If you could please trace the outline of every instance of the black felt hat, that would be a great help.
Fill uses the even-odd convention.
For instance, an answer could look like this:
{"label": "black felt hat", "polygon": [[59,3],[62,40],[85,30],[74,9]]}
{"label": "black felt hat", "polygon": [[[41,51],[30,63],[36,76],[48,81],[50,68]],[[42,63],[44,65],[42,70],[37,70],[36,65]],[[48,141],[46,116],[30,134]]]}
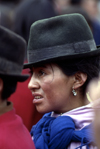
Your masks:
{"label": "black felt hat", "polygon": [[9,79],[13,79],[17,81],[20,81],[21,82],[26,80],[29,76],[27,75],[23,75],[21,74],[23,66],[24,61],[24,57],[26,48],[26,43],[24,39],[19,36],[8,29],[7,29],[4,27],[0,26],[0,76],[8,77]]}
{"label": "black felt hat", "polygon": [[64,59],[73,61],[71,60],[78,58],[87,57],[96,56],[100,55],[100,47],[97,48],[90,28],[89,28],[88,24],[85,19],[81,14],[76,13],[74,14],[70,14],[62,15],[54,17],[48,19],[40,20],[32,24],[30,31],[30,35],[28,45],[27,56],[28,54],[28,63],[24,65],[24,69],[25,68],[31,67],[31,65],[39,63],[53,61],[64,60]]}

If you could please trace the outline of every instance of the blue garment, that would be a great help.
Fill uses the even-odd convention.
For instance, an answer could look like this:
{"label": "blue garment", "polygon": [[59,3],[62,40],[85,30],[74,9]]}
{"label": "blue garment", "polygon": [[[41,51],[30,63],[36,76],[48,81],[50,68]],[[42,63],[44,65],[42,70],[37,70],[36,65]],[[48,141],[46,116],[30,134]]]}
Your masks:
{"label": "blue garment", "polygon": [[[51,113],[47,113],[49,114],[45,114],[41,120],[40,118],[40,120],[36,125],[32,127],[31,131],[31,135],[34,137],[34,141],[36,149],[64,149],[68,147],[71,142],[81,142],[81,145],[78,149],[85,145],[89,148],[88,145],[93,142],[94,138],[92,137],[93,135],[93,131],[91,131],[91,125],[88,126],[83,128],[82,130],[75,130],[75,125],[72,118],[68,116],[60,116],[56,118],[54,117],[50,117]],[[90,137],[91,135],[91,139]]]}

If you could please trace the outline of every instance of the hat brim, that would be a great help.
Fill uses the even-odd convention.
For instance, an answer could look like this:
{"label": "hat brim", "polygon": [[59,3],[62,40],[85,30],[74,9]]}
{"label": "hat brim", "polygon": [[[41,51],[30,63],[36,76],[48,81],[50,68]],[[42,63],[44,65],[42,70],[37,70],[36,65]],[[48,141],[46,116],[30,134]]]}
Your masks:
{"label": "hat brim", "polygon": [[45,63],[58,61],[67,60],[71,60],[71,61],[75,59],[79,59],[84,58],[93,57],[98,56],[96,57],[100,56],[100,45],[98,45],[96,50],[90,51],[85,53],[85,52],[81,54],[77,54],[77,52],[75,55],[75,53],[71,55],[72,54],[68,55],[59,56],[55,57],[57,56],[47,58],[46,60],[46,58],[44,59],[40,58],[40,59],[36,61],[32,60],[34,61],[29,63],[24,63],[23,69],[31,68],[33,66],[31,65],[36,65],[41,63]]}
{"label": "hat brim", "polygon": [[4,74],[0,73],[0,76],[4,76],[3,77],[11,79],[13,82],[13,80],[18,82],[22,82],[26,81],[29,77],[29,75],[17,75],[13,74],[15,75],[11,74],[13,75]]}

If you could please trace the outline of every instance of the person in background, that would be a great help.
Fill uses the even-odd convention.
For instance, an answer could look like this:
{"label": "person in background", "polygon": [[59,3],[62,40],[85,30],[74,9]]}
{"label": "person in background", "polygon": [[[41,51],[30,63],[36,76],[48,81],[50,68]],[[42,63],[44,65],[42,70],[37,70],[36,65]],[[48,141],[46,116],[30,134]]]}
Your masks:
{"label": "person in background", "polygon": [[97,48],[90,28],[87,22],[83,16],[77,13],[71,14],[57,16],[47,19],[39,20],[32,24],[30,31],[28,46],[28,63],[24,64],[24,68],[30,68],[31,78],[28,87],[31,91],[33,96],[33,102],[35,105],[38,112],[44,114],[37,124],[32,127],[31,132],[32,137],[35,144],[36,149],[51,149],[55,148],[60,149],[66,149],[64,148],[72,149],[83,148],[96,149],[96,145],[94,144],[93,133],[91,126],[92,121],[94,112],[92,106],[89,102],[86,95],[86,90],[87,86],[92,79],[99,76],[100,52],[100,48]]}
{"label": "person in background", "polygon": [[70,0],[48,0],[53,3],[52,4],[56,13],[58,14],[56,15],[61,15],[61,12],[70,5]]}
{"label": "person in background", "polygon": [[38,20],[48,18],[55,16],[56,16],[55,10],[54,10],[52,5],[50,1],[48,0],[27,0],[23,1],[17,6],[13,15],[13,24],[12,29],[13,31],[21,36],[28,42],[30,28],[31,24]]}
{"label": "person in background", "polygon": [[7,29],[1,26],[0,27],[0,149],[4,149],[2,148],[9,149],[35,149],[35,147],[30,134],[26,127],[24,125],[21,118],[17,115],[16,114],[14,107],[13,109],[13,104],[7,100],[15,91],[16,90],[17,82],[22,82],[26,80],[29,76],[27,75],[22,75],[21,72],[23,67],[25,51],[26,49],[26,44],[25,40],[21,38],[21,37]]}
{"label": "person in background", "polygon": [[85,9],[84,10],[88,13],[91,18],[96,19],[98,15],[99,11],[98,8],[98,1],[100,0],[87,0],[89,1],[85,0],[81,0],[81,7]]}
{"label": "person in background", "polygon": [[95,140],[98,147],[98,149],[100,148],[100,78],[96,78],[92,80],[89,84],[87,88],[89,96],[90,96],[91,100],[94,110],[94,114],[93,127],[95,136]]}
{"label": "person in background", "polygon": [[98,7],[98,2],[100,1],[96,0],[70,0],[70,5],[73,6],[77,6],[83,9],[84,9],[91,19],[93,28],[92,32],[93,30],[93,34],[96,44],[96,45],[100,45],[100,37],[99,39],[100,33],[100,22],[99,22],[97,17],[98,17],[99,12]]}
{"label": "person in background", "polygon": [[11,30],[12,26],[12,15],[16,6],[22,1],[20,0],[0,0],[0,25],[1,25]]}

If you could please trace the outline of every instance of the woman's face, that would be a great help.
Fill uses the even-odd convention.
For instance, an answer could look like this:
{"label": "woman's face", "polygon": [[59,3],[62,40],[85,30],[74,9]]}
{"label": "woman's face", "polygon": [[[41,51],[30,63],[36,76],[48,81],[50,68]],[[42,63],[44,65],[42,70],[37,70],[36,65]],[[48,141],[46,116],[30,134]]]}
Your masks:
{"label": "woman's face", "polygon": [[33,103],[35,104],[37,111],[41,113],[45,113],[49,112],[54,111],[57,113],[62,113],[67,111],[70,110],[70,99],[72,95],[72,91],[73,81],[74,81],[73,76],[66,76],[58,66],[54,64],[50,64],[52,65],[45,65],[37,67],[32,67],[31,73],[32,73],[31,79],[28,85],[28,87],[31,91],[34,98],[33,99]]}

